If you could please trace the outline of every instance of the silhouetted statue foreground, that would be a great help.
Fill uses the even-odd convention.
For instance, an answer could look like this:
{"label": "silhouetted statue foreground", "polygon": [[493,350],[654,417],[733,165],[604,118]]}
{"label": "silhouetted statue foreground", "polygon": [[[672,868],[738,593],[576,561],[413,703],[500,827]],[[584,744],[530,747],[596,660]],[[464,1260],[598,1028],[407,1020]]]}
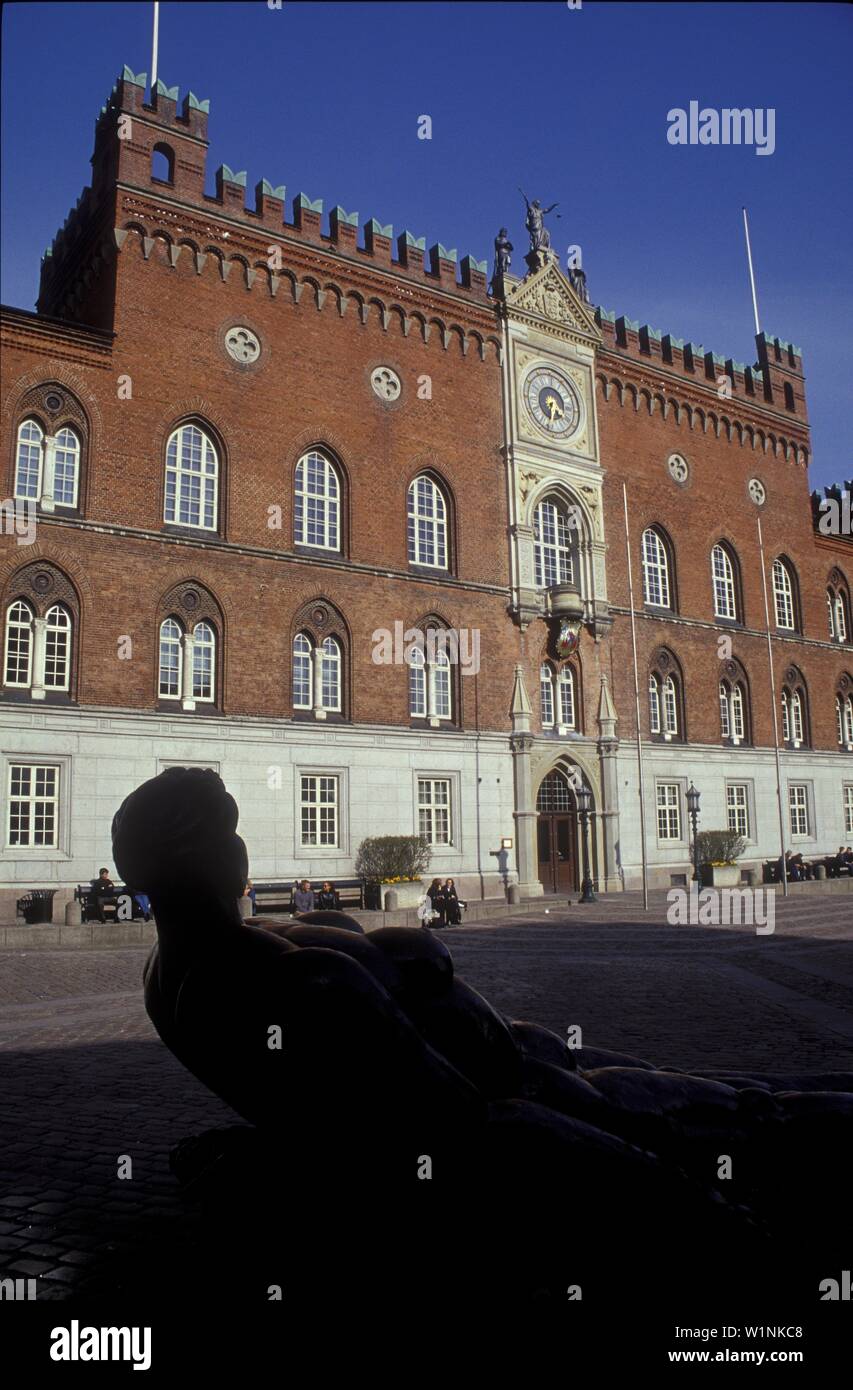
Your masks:
{"label": "silhouetted statue foreground", "polygon": [[385,928],[366,934],[344,913],[314,912],[295,922],[242,923],[238,908],[248,869],[236,803],[212,770],[170,768],[129,795],[113,820],[113,852],[118,873],[150,896],[159,935],[144,972],[146,1010],[164,1043],[185,1066],[256,1129],[213,1131],[180,1144],[172,1159],[179,1178],[212,1202],[218,1231],[241,1235],[258,1222],[271,1259],[263,1277],[274,1277],[284,1235],[302,1274],[331,1260],[355,1279],[365,1248],[382,1243],[387,1294],[425,1280],[435,1287],[519,1298],[580,1284],[586,1298],[626,1281],[662,1296],[704,1277],[718,1289],[717,1262],[726,1268],[729,1292],[753,1288],[755,1261],[773,1277],[782,1251],[814,1246],[814,1260],[797,1265],[807,1292],[834,1256],[832,1215],[850,1162],[853,1077],[690,1076],[617,1053],[568,1049],[558,1036],[534,1024],[508,1021],[457,977],[445,943],[424,928]]}

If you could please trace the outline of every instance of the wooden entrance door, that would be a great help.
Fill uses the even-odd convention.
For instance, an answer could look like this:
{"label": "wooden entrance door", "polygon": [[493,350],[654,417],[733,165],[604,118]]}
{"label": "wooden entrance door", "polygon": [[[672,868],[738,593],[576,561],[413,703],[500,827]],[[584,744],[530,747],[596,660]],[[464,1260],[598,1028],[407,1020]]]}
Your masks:
{"label": "wooden entrance door", "polygon": [[566,893],[574,891],[577,887],[577,878],[575,858],[575,818],[573,814],[540,814],[538,820],[538,861],[539,877],[545,892]]}

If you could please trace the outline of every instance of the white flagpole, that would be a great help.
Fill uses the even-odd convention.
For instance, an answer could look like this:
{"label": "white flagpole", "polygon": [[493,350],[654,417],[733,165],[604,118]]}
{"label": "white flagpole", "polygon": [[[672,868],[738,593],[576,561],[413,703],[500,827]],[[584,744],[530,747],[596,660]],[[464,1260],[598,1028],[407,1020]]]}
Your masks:
{"label": "white flagpole", "polygon": [[756,335],[760,334],[760,326],[755,281],[751,251],[748,222],[747,211],[745,207],[742,208],[743,214],[747,253],[750,282],[754,312],[755,328]]}
{"label": "white flagpole", "polygon": [[159,10],[159,5],[158,0],[155,0],[153,7],[154,12],[153,21],[153,35],[152,54],[151,77],[151,92],[153,97],[157,80],[158,46]]}
{"label": "white flagpole", "polygon": [[787,868],[785,862],[785,829],[783,805],[777,705],[770,625],[764,550],[760,515],[757,519],[759,550],[763,589],[770,684],[773,718],[774,742],[781,853],[783,896],[787,898],[788,894]]}
{"label": "white flagpole", "polygon": [[647,912],[649,906],[646,846],[646,832],[643,753],[641,731],[639,685],[634,602],[626,484],[623,481],[623,496],[628,584],[633,656],[633,660],[639,789],[641,853],[644,908]]}

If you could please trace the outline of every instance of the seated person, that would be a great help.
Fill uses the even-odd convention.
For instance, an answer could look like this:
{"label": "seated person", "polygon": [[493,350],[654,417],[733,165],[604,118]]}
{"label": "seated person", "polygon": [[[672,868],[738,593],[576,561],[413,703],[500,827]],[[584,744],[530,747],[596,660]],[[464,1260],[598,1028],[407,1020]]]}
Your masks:
{"label": "seated person", "polygon": [[141,892],[134,892],[133,897],[141,910],[145,921],[149,921],[151,917],[151,906],[150,901],[147,895]]}
{"label": "seated person", "polygon": [[293,914],[308,912],[315,910],[316,906],[316,895],[312,889],[309,880],[303,879],[298,887],[294,889],[292,903]]}
{"label": "seated person", "polygon": [[324,881],[321,890],[316,895],[316,904],[318,909],[335,910],[340,910],[340,898],[339,894],[332,883],[328,881]]}
{"label": "seated person", "polygon": [[853,847],[847,846],[843,858],[844,865],[847,869],[849,873],[853,874]]}
{"label": "seated person", "polygon": [[453,878],[448,878],[445,883],[443,889],[445,900],[445,909],[448,926],[460,925],[462,918],[462,910],[468,905],[463,901],[459,899]]}
{"label": "seated person", "polygon": [[433,921],[433,925],[440,928],[446,925],[445,913],[446,903],[444,889],[439,878],[435,878],[427,891],[427,896],[436,915]]}
{"label": "seated person", "polygon": [[247,880],[246,886],[242,896],[250,898],[252,909],[252,916],[256,916],[256,893],[251,880]]}
{"label": "seated person", "polygon": [[115,886],[109,875],[108,868],[101,867],[98,878],[91,880],[90,905],[90,910],[102,924],[106,922],[105,907],[110,905],[117,914],[117,907],[115,901]]}
{"label": "seated person", "polygon": [[792,877],[797,881],[804,881],[812,877],[812,870],[811,865],[806,863],[803,858],[802,853],[798,853],[792,856],[791,860],[792,872]]}

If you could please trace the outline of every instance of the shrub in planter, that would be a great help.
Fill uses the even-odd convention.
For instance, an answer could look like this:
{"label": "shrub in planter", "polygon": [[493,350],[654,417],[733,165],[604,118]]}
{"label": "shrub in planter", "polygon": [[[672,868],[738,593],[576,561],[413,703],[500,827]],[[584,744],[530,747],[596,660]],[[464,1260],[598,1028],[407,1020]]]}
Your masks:
{"label": "shrub in planter", "polygon": [[368,884],[397,883],[418,880],[429,866],[432,851],[425,836],[383,836],[368,838],[362,841],[357,854],[355,867],[357,875],[364,878]]}
{"label": "shrub in planter", "polygon": [[700,832],[696,837],[697,858],[700,865],[734,865],[737,859],[743,852],[746,846],[746,840],[735,831],[727,830],[713,830]]}

